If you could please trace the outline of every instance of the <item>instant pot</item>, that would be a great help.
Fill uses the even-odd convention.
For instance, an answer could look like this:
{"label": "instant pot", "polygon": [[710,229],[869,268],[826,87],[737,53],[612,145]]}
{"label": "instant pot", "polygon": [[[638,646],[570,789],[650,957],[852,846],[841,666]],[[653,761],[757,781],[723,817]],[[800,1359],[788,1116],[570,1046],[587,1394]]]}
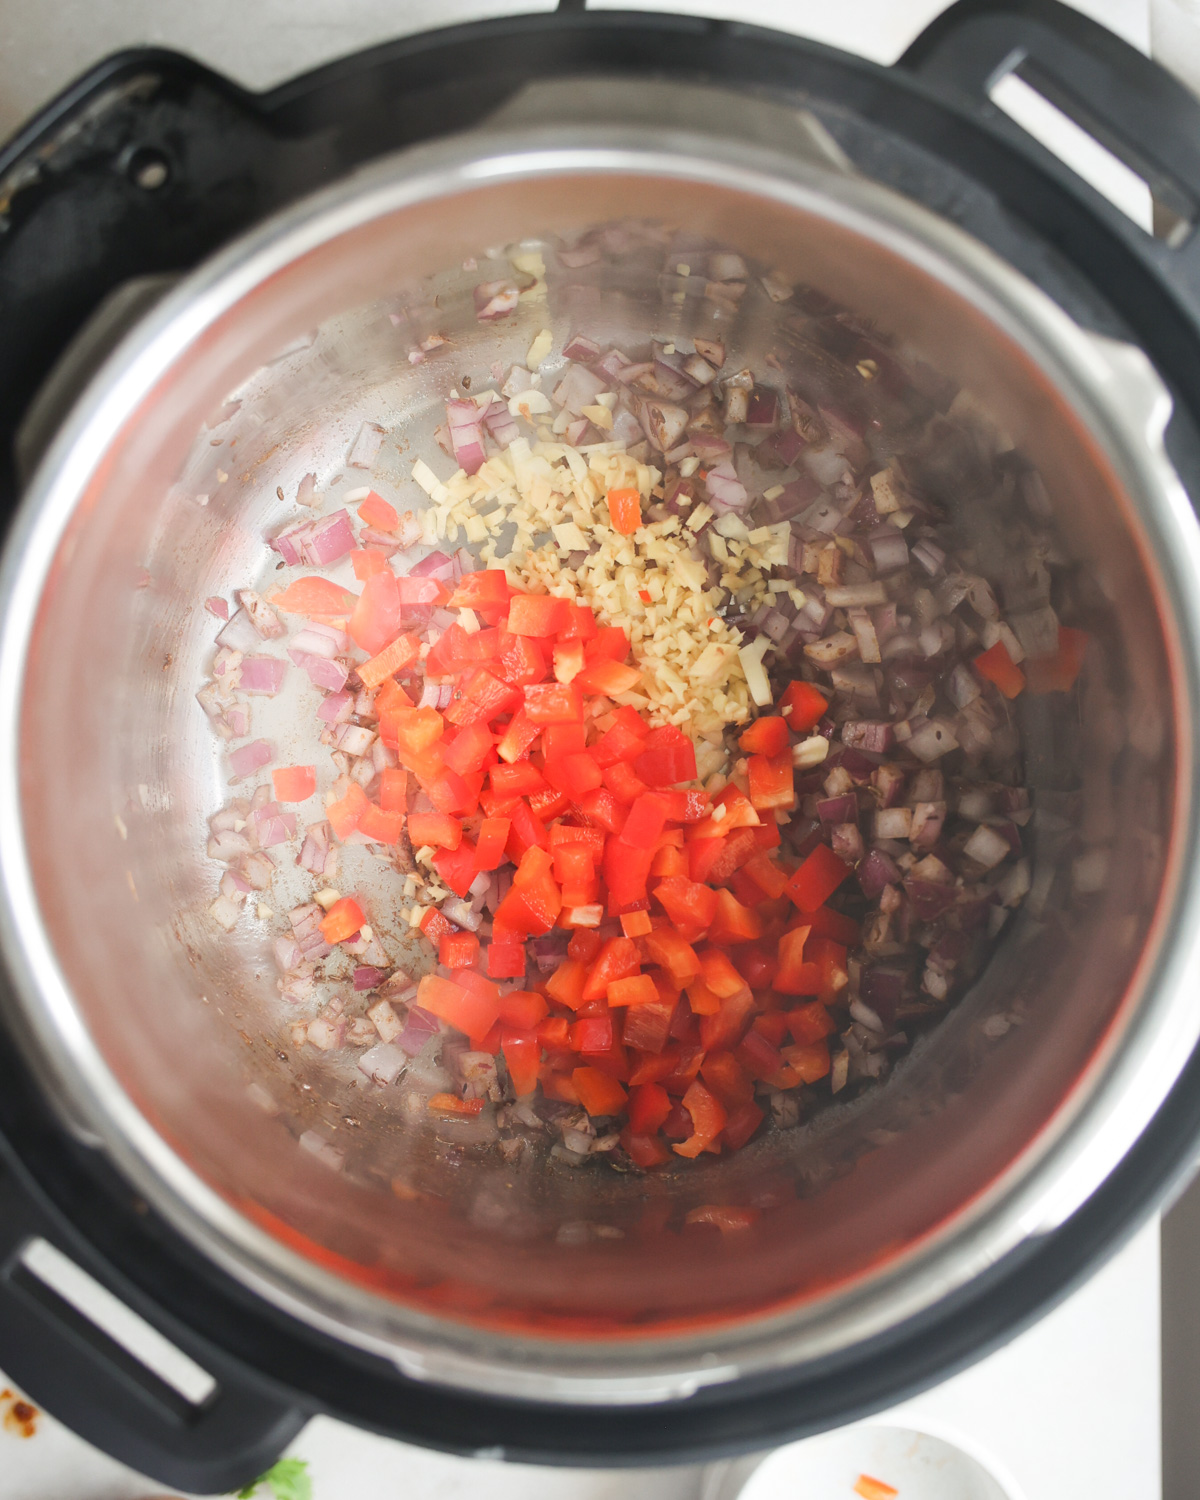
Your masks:
{"label": "instant pot", "polygon": [[[8,531],[0,606],[0,839],[4,1046],[0,1047],[0,1366],[81,1435],[138,1469],[192,1492],[229,1489],[259,1474],[314,1412],[455,1452],[593,1465],[736,1453],[841,1424],[937,1381],[1009,1338],[1086,1276],[1189,1173],[1200,1132],[1200,969],[1195,727],[1200,685],[1200,534],[1188,495],[1200,494],[1200,289],[1192,224],[1200,199],[1200,105],[1153,64],[1064,6],[960,0],[890,69],[736,22],[573,8],[432,32],[349,58],[258,97],[169,52],[126,52],[96,67],[28,126],[0,157],[1,424]],[[378,1098],[332,1087],[258,1023],[275,990],[255,947],[204,924],[203,826],[227,793],[194,696],[211,643],[202,598],[263,570],[265,541],[305,473],[339,469],[366,421],[421,450],[438,406],[465,371],[518,361],[549,312],[558,342],[584,325],[616,343],[714,314],[680,260],[687,246],[753,258],[777,274],[717,309],[723,338],[755,360],[829,306],[845,308],[855,338],[919,354],[931,410],[947,380],[1011,438],[990,455],[1050,507],[1078,574],[1096,645],[1081,692],[1030,709],[1022,725],[1035,804],[1034,907],[1021,914],[968,999],[869,1103],[815,1139],[779,1135],[688,1175],[510,1173],[453,1137],[414,1148],[399,1192],[380,1163],[404,1147]],[[1004,116],[990,92],[1010,75],[1054,103],[1150,185],[1157,233],[1139,227]],[[198,1386],[162,1378],[91,1322],[45,1271],[58,1251],[208,1372]],[[507,322],[479,323],[471,297],[518,243],[548,295]],[[764,1211],[743,1235],[680,1234],[680,1205],[744,1198]],[[1107,881],[1072,879],[1082,849],[1102,850]],[[955,492],[974,483],[972,465],[946,459],[939,482]],[[639,226],[669,224],[674,265]],[[570,251],[606,225],[603,253]]]}

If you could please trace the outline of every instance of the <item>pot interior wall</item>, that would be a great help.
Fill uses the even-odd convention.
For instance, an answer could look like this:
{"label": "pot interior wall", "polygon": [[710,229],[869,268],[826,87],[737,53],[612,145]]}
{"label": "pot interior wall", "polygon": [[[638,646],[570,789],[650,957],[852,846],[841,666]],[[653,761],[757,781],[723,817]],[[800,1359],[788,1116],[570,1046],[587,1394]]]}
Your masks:
{"label": "pot interior wall", "polygon": [[[53,560],[33,629],[20,735],[26,841],[44,923],[81,1020],[120,1085],[181,1160],[254,1224],[374,1294],[348,1317],[402,1334],[413,1311],[544,1333],[667,1334],[789,1306],[803,1320],[898,1262],[984,1196],[1048,1126],[1136,998],[1135,974],[1163,880],[1173,795],[1171,683],[1151,564],[1130,500],[1080,418],[1031,357],[966,298],[895,250],[822,210],[660,174],[578,173],[461,190],[346,227],[242,295],[186,343],[91,472]],[[1095,637],[1081,690],[1019,705],[1037,816],[1031,825],[1035,899],[1006,929],[984,976],[880,1088],[730,1156],[644,1175],[497,1156],[475,1125],[427,1125],[345,1061],[292,1045],[264,923],[249,915],[227,936],[207,916],[221,870],[203,856],[207,819],[230,795],[227,757],[194,697],[207,672],[216,625],[202,601],[244,586],[270,587],[277,561],[264,540],[301,515],[291,498],[308,471],[332,497],[368,481],[403,509],[425,504],[410,472],[415,456],[450,472],[431,437],[450,389],[520,361],[537,331],[552,328],[556,353],[574,330],[627,349],[655,334],[724,337],[736,362],[811,380],[819,292],[895,343],[923,383],[862,392],[880,451],[907,449],[961,384],[1041,475],[1059,527],[1076,615]],[[982,554],[999,545],[1004,464],[991,428],[944,428],[928,480]],[[776,304],[753,277],[742,301],[724,308],[691,279],[663,275],[668,246],[734,250],[811,292]],[[365,848],[346,849],[339,889],[362,891],[397,962],[416,968],[423,944],[399,916],[395,872]],[[495,325],[475,322],[472,286],[509,272],[503,248],[520,241],[543,248],[549,293]],[[295,670],[283,699],[254,709],[283,766],[299,756],[288,713],[316,699]],[[680,1229],[685,1211],[698,1204],[752,1202],[765,1210],[754,1228],[734,1237]],[[599,262],[572,270],[556,251],[585,227],[605,223],[613,233]],[[1122,878],[1082,895],[1071,881],[1075,859],[1100,846]],[[280,915],[313,889],[285,852],[268,905]],[[370,477],[345,461],[364,420],[387,430]],[[444,351],[411,365],[407,352],[434,330],[450,336]],[[297,1149],[303,1131],[317,1131],[342,1161]],[[851,378],[844,368],[816,372],[838,390]]]}

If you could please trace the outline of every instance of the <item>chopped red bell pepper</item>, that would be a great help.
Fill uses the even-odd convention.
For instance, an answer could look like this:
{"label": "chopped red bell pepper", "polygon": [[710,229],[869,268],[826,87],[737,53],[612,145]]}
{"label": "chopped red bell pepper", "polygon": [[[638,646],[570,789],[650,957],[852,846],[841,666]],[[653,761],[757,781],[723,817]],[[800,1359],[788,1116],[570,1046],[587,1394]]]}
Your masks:
{"label": "chopped red bell pepper", "polygon": [[471,884],[478,873],[475,861],[475,847],[469,838],[462,837],[457,850],[441,849],[433,856],[433,865],[443,883],[459,897],[464,898],[468,895]]}
{"label": "chopped red bell pepper", "polygon": [[669,1095],[658,1083],[648,1083],[630,1087],[628,1105],[629,1127],[636,1134],[646,1136],[653,1135],[658,1131],[670,1113],[673,1105]]}
{"label": "chopped red bell pepper", "polygon": [[522,687],[541,681],[546,671],[546,659],[536,640],[504,631],[500,633],[499,641],[500,647],[494,668],[495,674],[514,687]]}
{"label": "chopped red bell pepper", "polygon": [[798,1076],[802,1083],[811,1084],[828,1075],[831,1069],[831,1060],[827,1042],[819,1041],[811,1044],[784,1049],[783,1060]]}
{"label": "chopped red bell pepper", "polygon": [[716,914],[708,930],[709,939],[712,943],[725,946],[753,941],[762,935],[764,928],[763,920],[756,910],[745,907],[727,890],[719,889],[715,892],[717,903]]}
{"label": "chopped red bell pepper", "polygon": [[348,633],[356,645],[373,657],[398,635],[401,625],[401,600],[396,578],[390,568],[367,579],[347,625]]}
{"label": "chopped red bell pepper", "polygon": [[543,768],[545,780],[570,800],[577,802],[587,793],[600,787],[603,782],[602,774],[593,757],[585,749],[572,754],[552,756],[548,750]]}
{"label": "chopped red bell pepper", "polygon": [[391,532],[399,525],[399,515],[395,509],[372,489],[357,509],[358,516],[366,526],[381,532]]}
{"label": "chopped red bell pepper", "polygon": [[491,871],[497,869],[505,857],[505,851],[511,828],[511,821],[507,818],[484,818],[480,826],[479,835],[476,846],[475,862],[477,871]]}
{"label": "chopped red bell pepper", "polygon": [[623,535],[632,535],[642,524],[640,491],[635,487],[611,488],[607,494],[607,503],[610,520],[614,530]]}
{"label": "chopped red bell pepper", "polygon": [[757,718],[739,737],[739,748],[749,753],[773,757],[780,755],[789,746],[789,720],[777,715]]}
{"label": "chopped red bell pepper", "polygon": [[634,800],[621,831],[620,841],[640,849],[655,849],[664,827],[666,819],[662,803],[656,796],[643,792]]}
{"label": "chopped red bell pepper", "polygon": [[331,945],[340,943],[353,936],[362,928],[366,921],[364,913],[358,903],[352,898],[344,897],[333,903],[319,926],[325,941]]}
{"label": "chopped red bell pepper", "polygon": [[490,767],[488,774],[491,787],[499,795],[505,797],[528,795],[544,789],[546,783],[539,770],[528,761],[519,761],[514,764],[497,764]]}
{"label": "chopped red bell pepper", "polygon": [[689,879],[681,874],[658,881],[654,891],[655,897],[662,905],[667,914],[676,925],[702,929],[707,928],[714,918],[717,910],[717,893],[707,885]]}
{"label": "chopped red bell pepper", "polygon": [[485,668],[479,666],[466,680],[445,712],[446,719],[451,723],[467,725],[480,721],[488,722],[501,715],[517,709],[522,704],[522,691],[500,680]]}
{"label": "chopped red bell pepper", "polygon": [[701,1082],[693,1080],[682,1099],[683,1109],[691,1116],[692,1134],[686,1141],[674,1145],[673,1149],[679,1155],[690,1158],[696,1157],[717,1138],[724,1126],[728,1117],[726,1109]]}
{"label": "chopped red bell pepper", "polygon": [[609,938],[588,970],[582,993],[583,1001],[598,1000],[606,997],[608,987],[613,981],[639,974],[641,964],[641,957],[637,945],[631,940],[622,936]]}
{"label": "chopped red bell pepper", "polygon": [[608,1004],[615,1007],[634,1006],[657,1002],[659,998],[658,990],[652,977],[645,974],[638,974],[612,981],[609,985],[606,994]]}
{"label": "chopped red bell pepper", "polygon": [[608,1116],[620,1114],[624,1108],[628,1096],[624,1087],[617,1081],[594,1066],[584,1066],[573,1069],[571,1079],[580,1103],[590,1116]]}
{"label": "chopped red bell pepper", "polygon": [[486,569],[464,574],[456,583],[446,606],[451,609],[467,608],[486,612],[508,606],[512,591],[504,571],[497,569]]}
{"label": "chopped red bell pepper", "polygon": [[479,940],[474,932],[456,931],[442,936],[438,945],[438,962],[447,968],[458,969],[470,967],[478,962],[481,952]]}
{"label": "chopped red bell pepper", "polygon": [[856,947],[860,940],[860,926],[854,919],[822,905],[810,913],[804,914],[797,912],[791,925],[809,925],[813,937],[827,937],[846,947]]}
{"label": "chopped red bell pepper", "polygon": [[531,723],[539,726],[580,722],[583,718],[583,696],[577,681],[565,684],[556,682],[532,684],[524,688],[524,711]]}
{"label": "chopped red bell pepper", "polygon": [[634,770],[649,786],[673,786],[681,782],[693,780],[696,776],[695,752],[691,740],[675,725],[665,725],[651,730],[644,742],[643,752],[634,763]]}
{"label": "chopped red bell pepper", "polygon": [[700,1075],[704,1083],[725,1108],[731,1112],[752,1101],[754,1097],[754,1085],[732,1053],[725,1051],[715,1051],[707,1054],[700,1068]]}
{"label": "chopped red bell pepper", "polygon": [[357,782],[350,782],[343,797],[326,805],[325,814],[335,836],[340,841],[344,841],[357,826],[359,820],[370,804],[365,792]]}
{"label": "chopped red bell pepper", "polygon": [[677,1000],[656,1000],[635,1005],[624,1011],[623,1041],[628,1046],[652,1055],[661,1052],[667,1043],[677,1006]]}
{"label": "chopped red bell pepper", "polygon": [[523,978],[526,970],[526,957],[523,943],[494,940],[487,947],[487,971],[490,978],[497,979]]}
{"label": "chopped red bell pepper", "polygon": [[851,867],[845,863],[826,845],[819,843],[789,879],[785,894],[804,912],[811,912],[822,906],[851,872]]}
{"label": "chopped red bell pepper", "polygon": [[718,949],[706,948],[698,955],[705,984],[722,999],[737,994],[746,987],[746,981],[742,974],[735,968],[729,957]]}
{"label": "chopped red bell pepper", "polygon": [[384,811],[402,813],[406,812],[408,773],[404,768],[395,768],[387,767],[381,772],[380,797],[380,805]]}
{"label": "chopped red bell pepper", "polygon": [[605,659],[620,662],[624,662],[630,651],[630,640],[624,630],[616,626],[599,627],[595,636],[585,644],[585,658],[589,664]]}
{"label": "chopped red bell pepper", "polygon": [[420,639],[414,632],[400,634],[369,660],[357,668],[360,679],[368,689],[378,688],[389,677],[402,671],[418,659],[420,652]]}
{"label": "chopped red bell pepper", "polygon": [[533,722],[523,706],[514,716],[504,731],[496,748],[501,761],[510,764],[516,763],[527,757],[541,730],[541,725]]}
{"label": "chopped red bell pepper", "polygon": [[700,961],[693,947],[679,931],[672,927],[664,925],[653,927],[651,932],[638,940],[639,947],[649,961],[665,968],[674,980],[683,983],[701,972]]}
{"label": "chopped red bell pepper", "polygon": [[813,684],[799,679],[794,679],[785,690],[779,701],[779,714],[786,722],[791,733],[806,733],[818,724],[826,715],[828,708],[828,700]]}
{"label": "chopped red bell pepper", "polygon": [[642,678],[641,670],[631,665],[601,658],[578,671],[574,678],[583,691],[590,694],[597,694],[611,697],[624,692],[629,692]]}
{"label": "chopped red bell pepper", "polygon": [[356,826],[356,832],[378,842],[388,845],[395,845],[399,843],[405,824],[405,815],[401,812],[385,811],[370,803],[363,811]]}
{"label": "chopped red bell pepper", "polygon": [[784,1013],[793,1041],[799,1045],[810,1045],[822,1040],[837,1029],[825,1006],[816,999]]}
{"label": "chopped red bell pepper", "polygon": [[589,606],[568,602],[569,622],[558,631],[558,639],[562,642],[578,640],[586,643],[596,637],[598,628],[596,624],[594,612]]}
{"label": "chopped red bell pepper", "polygon": [[494,747],[494,737],[483,721],[465,725],[451,740],[442,739],[443,764],[461,776],[482,770],[486,765]]}
{"label": "chopped red bell pepper", "polygon": [[1083,665],[1089,636],[1083,631],[1067,626],[1059,626],[1057,651],[1050,655],[1027,659],[1025,665],[1026,678],[1031,692],[1042,694],[1056,691],[1067,692],[1072,688]]}
{"label": "chopped red bell pepper", "polygon": [[303,802],[313,795],[316,789],[316,766],[292,766],[275,769],[272,773],[273,790],[276,802]]}
{"label": "chopped red bell pepper", "polygon": [[1017,664],[1013,662],[1003,640],[998,640],[989,649],[973,658],[972,665],[978,674],[995,685],[1006,698],[1015,699],[1027,685],[1025,675]]}
{"label": "chopped red bell pepper", "polygon": [[535,595],[518,593],[511,596],[506,627],[511,634],[543,638],[554,636],[571,622],[567,601],[547,595]]}
{"label": "chopped red bell pepper", "polygon": [[[654,858],[654,850],[638,848],[625,843],[619,838],[610,838],[605,849],[602,872],[608,890],[610,910],[614,916],[646,901],[649,870]],[[593,798],[601,793],[592,793]]]}
{"label": "chopped red bell pepper", "polygon": [[750,801],[755,809],[760,812],[780,808],[787,810],[796,806],[795,775],[790,751],[786,750],[773,757],[754,755],[750,756],[747,769]]}
{"label": "chopped red bell pepper", "polygon": [[541,1044],[535,1030],[522,1029],[509,1024],[501,1030],[501,1049],[517,1098],[525,1097],[533,1093],[537,1087],[541,1054]]}
{"label": "chopped red bell pepper", "polygon": [[437,908],[432,907],[427,909],[420,921],[420,930],[430,941],[437,945],[444,934],[457,930]]}
{"label": "chopped red bell pepper", "polygon": [[426,974],[418,985],[417,1002],[422,1008],[444,1020],[469,1037],[473,1044],[484,1039],[498,1020],[500,1013],[498,995],[493,999],[486,994],[433,974]]}

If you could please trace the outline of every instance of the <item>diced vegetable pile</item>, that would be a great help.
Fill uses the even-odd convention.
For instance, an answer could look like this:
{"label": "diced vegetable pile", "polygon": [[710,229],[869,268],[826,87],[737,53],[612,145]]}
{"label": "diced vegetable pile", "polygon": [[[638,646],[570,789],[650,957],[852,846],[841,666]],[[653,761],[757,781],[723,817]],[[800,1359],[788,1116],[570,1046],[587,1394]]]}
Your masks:
{"label": "diced vegetable pile", "polygon": [[[358,591],[316,572],[298,576],[268,599],[245,590],[219,636],[212,680],[200,694],[240,781],[272,765],[272,745],[252,737],[248,694],[276,695],[288,664],[258,649],[288,634],[281,614],[302,618],[286,652],[320,694],[312,729],[333,758],[332,785],[316,764],[287,766],[213,817],[209,854],[228,865],[212,915],[232,930],[248,895],[271,887],[274,847],[294,842],[315,889],[274,942],[283,999],[309,1013],[292,1026],[292,1043],[331,1052],[360,1047],[359,1070],[379,1088],[395,1084],[413,1057],[439,1048],[447,1085],[426,1098],[433,1116],[476,1116],[497,1103],[525,1122],[557,1121],[568,1161],[611,1152],[639,1169],[743,1148],[769,1116],[788,1125],[821,1096],[878,1078],[971,975],[1031,881],[1020,833],[1030,814],[1009,703],[1023,692],[1069,691],[1087,643],[1039,598],[1005,620],[987,578],[951,552],[941,517],[896,459],[873,468],[863,438],[836,415],[758,385],[746,370],[724,377],[722,417],[713,405],[725,349],[711,342],[664,365],[677,404],[642,401],[640,430],[612,439],[613,416],[638,404],[628,369],[663,384],[658,368],[576,338],[559,394],[578,447],[543,429],[531,446],[517,425],[540,414],[523,379],[507,406],[493,391],[447,403],[446,447],[462,466],[443,485],[422,462],[413,472],[432,499],[424,518],[400,512],[373,490],[357,494],[358,537],[348,508],[289,528],[271,542],[288,567],[352,565]],[[446,555],[427,548],[488,500],[528,535],[554,530],[548,551]],[[392,850],[396,864],[396,909],[384,915],[336,888],[339,845]],[[398,970],[375,927],[402,912],[429,942],[427,973]],[[755,528],[740,514],[755,501],[754,472],[731,442],[755,434],[754,464],[775,466]],[[353,959],[352,993],[326,994],[321,964],[337,949]],[[662,602],[688,598],[689,640],[676,644]],[[324,813],[299,831],[293,806],[320,795]]]}

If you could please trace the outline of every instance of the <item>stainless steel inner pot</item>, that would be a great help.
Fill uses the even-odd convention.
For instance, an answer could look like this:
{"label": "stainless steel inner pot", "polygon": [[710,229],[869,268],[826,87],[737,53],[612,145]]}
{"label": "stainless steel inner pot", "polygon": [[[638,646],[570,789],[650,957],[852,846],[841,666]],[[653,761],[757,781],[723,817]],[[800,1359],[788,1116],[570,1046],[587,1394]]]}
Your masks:
{"label": "stainless steel inner pot", "polygon": [[[1197,1040],[1196,723],[1200,546],[1194,514],[1159,442],[1170,405],[1144,357],[1084,333],[1037,290],[974,241],[877,185],[752,142],[673,128],[539,125],[465,137],[375,166],[260,228],[184,281],[121,345],[68,420],[33,480],[4,557],[0,651],[0,921],[19,996],[11,1022],[62,1115],[205,1253],[274,1304],[427,1378],[495,1393],[581,1401],[653,1400],[847,1349],[958,1288],[1013,1246],[1060,1223],[1114,1167],[1154,1113]],[[663,274],[663,238],[583,272],[562,266],[555,248],[589,225],[665,225],[673,243],[719,244],[831,297],[966,390],[991,421],[977,441],[1012,446],[1041,473],[1066,552],[1077,561],[1095,638],[1080,690],[1022,704],[1028,779],[1034,791],[1033,892],[974,989],[878,1090],[730,1157],[649,1176],[500,1161],[457,1125],[421,1130],[354,1069],[290,1047],[265,927],[249,917],[229,936],[207,917],[220,869],[203,858],[207,817],[229,797],[225,753],[196,702],[216,631],[203,599],[269,579],[277,561],[264,540],[297,514],[291,498],[308,471],[330,495],[368,481],[345,460],[364,420],[386,430],[369,482],[409,508],[425,500],[409,476],[413,457],[440,458],[430,438],[451,387],[522,358],[539,328],[621,342],[718,330],[743,363],[804,361],[789,317],[757,284],[725,311]],[[506,271],[514,243],[543,250],[548,291],[497,324],[476,323],[471,288]],[[699,1202],[763,1204],[759,1223],[739,1235],[680,1232],[681,1214]],[[348,850],[341,888],[365,888],[380,912],[393,875],[366,850]],[[942,478],[950,507],[986,517],[989,499],[950,461]],[[1096,891],[1072,876],[1080,855],[1106,850],[1109,880]],[[269,900],[280,913],[311,888],[288,867]],[[407,351],[436,329],[449,347],[413,365]],[[400,959],[413,937],[383,920],[382,933]],[[289,761],[285,716],[264,731]],[[326,1140],[321,1155],[297,1149],[305,1130]]]}

